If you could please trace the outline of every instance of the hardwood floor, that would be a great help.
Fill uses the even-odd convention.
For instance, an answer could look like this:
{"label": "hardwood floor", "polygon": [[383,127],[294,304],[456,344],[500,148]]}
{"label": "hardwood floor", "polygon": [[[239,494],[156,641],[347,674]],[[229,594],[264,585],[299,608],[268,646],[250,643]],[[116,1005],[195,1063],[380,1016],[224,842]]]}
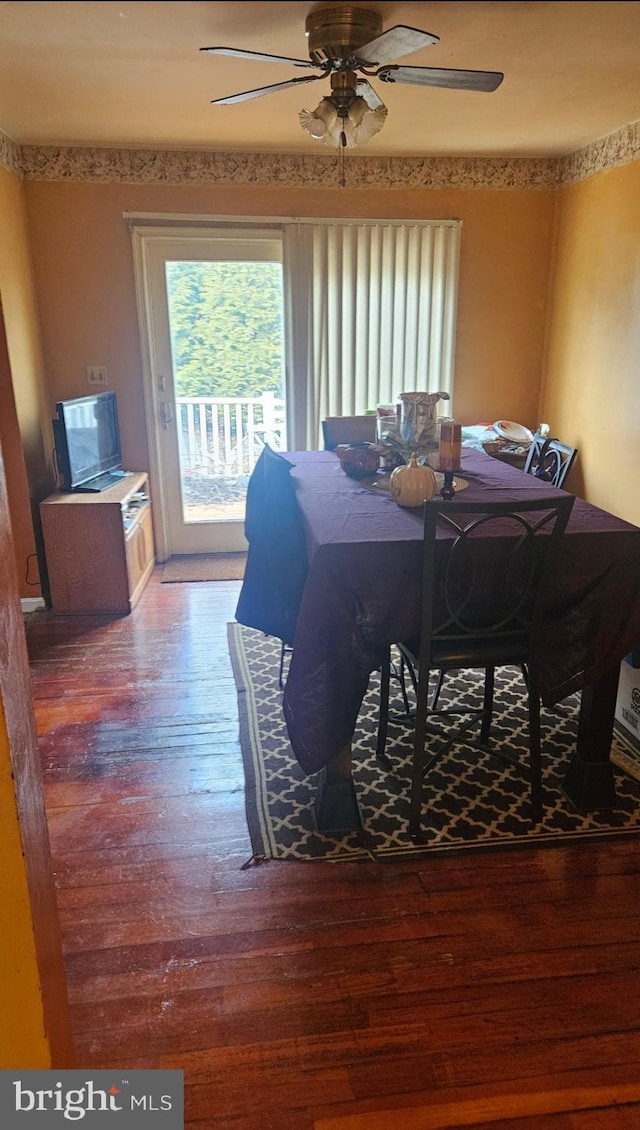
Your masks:
{"label": "hardwood floor", "polygon": [[88,1068],[184,1068],[188,1130],[420,1130],[473,1126],[478,1130],[637,1130],[640,1124],[640,933],[638,841],[379,864],[270,863],[242,870],[251,853],[245,822],[235,689],[227,653],[226,623],[234,618],[239,582],[161,584],[159,568],[132,614],[121,619],[43,617],[29,629],[28,642],[78,1066]]}

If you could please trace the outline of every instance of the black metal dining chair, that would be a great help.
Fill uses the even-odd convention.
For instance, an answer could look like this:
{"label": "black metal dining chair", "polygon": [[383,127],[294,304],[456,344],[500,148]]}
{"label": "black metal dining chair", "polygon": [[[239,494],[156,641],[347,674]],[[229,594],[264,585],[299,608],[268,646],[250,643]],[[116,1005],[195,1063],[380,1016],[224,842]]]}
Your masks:
{"label": "black metal dining chair", "polygon": [[[577,456],[577,449],[565,444],[554,438],[546,437],[537,432],[534,436],[524,464],[523,471],[562,490]],[[434,710],[437,705],[444,681],[445,672],[440,672],[435,687],[431,705]],[[523,668],[523,675],[527,677],[526,664]]]}
{"label": "black metal dining chair", "polygon": [[536,432],[533,438],[523,470],[525,473],[533,475],[554,486],[562,489],[577,456],[577,448],[565,444],[554,438],[545,437]]}
{"label": "black metal dining chair", "polygon": [[[413,841],[422,842],[423,781],[430,768],[476,723],[480,724],[479,746],[490,749],[495,667],[514,665],[529,670],[525,688],[528,698],[530,802],[533,826],[541,821],[543,813],[540,738],[540,703],[536,657],[542,637],[549,582],[574,501],[573,495],[516,502],[468,503],[463,500],[434,500],[425,504],[424,533],[422,623],[418,644],[397,644],[403,662],[408,666],[417,695],[412,761],[409,832]],[[472,709],[463,704],[437,710],[429,701],[430,673],[467,669],[485,669],[483,705]],[[382,667],[377,755],[387,765],[386,744],[389,711],[390,653]],[[454,719],[467,718],[440,737],[438,748],[433,748],[428,722],[431,718]]]}
{"label": "black metal dining chair", "polygon": [[334,450],[339,444],[374,443],[376,439],[376,415],[355,415],[353,416],[331,416],[322,420],[322,430],[324,450]]}

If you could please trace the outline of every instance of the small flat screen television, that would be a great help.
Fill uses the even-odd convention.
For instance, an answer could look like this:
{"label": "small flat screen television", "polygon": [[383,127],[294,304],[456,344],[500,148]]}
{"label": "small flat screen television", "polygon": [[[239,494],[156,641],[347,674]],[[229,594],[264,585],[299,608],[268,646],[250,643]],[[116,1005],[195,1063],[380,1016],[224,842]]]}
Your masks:
{"label": "small flat screen television", "polygon": [[109,473],[117,472],[121,465],[121,451],[116,396],[114,392],[110,391],[76,399],[58,402],[56,408],[57,417],[53,422],[57,465],[61,488],[68,491],[98,491],[117,481],[120,476]]}

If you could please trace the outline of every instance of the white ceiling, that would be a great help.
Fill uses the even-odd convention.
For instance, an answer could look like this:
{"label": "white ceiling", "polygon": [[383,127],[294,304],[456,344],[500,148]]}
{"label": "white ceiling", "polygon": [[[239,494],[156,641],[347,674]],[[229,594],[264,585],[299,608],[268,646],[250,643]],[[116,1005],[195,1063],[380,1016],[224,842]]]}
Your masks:
{"label": "white ceiling", "polygon": [[[327,80],[231,106],[210,106],[211,99],[288,79],[301,73],[288,65],[234,60],[201,53],[201,46],[224,45],[307,59],[304,19],[311,9],[332,5],[310,2],[221,3],[161,2],[0,2],[0,127],[19,144],[259,150],[295,153],[328,152],[299,127],[298,111],[313,108],[330,87]],[[384,129],[361,150],[371,155],[557,156],[569,153],[640,118],[640,2],[498,2],[372,3],[358,6],[379,9],[386,29],[399,22],[434,33],[441,42],[400,60],[407,65],[504,71],[502,87],[489,94],[372,83],[389,109]]]}

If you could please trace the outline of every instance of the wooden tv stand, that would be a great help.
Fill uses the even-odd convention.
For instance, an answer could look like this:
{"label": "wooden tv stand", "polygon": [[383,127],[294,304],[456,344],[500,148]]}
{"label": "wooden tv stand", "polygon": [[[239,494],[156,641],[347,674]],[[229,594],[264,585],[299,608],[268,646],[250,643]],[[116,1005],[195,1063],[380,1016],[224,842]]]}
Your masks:
{"label": "wooden tv stand", "polygon": [[133,473],[100,493],[69,493],[58,491],[41,502],[40,506],[45,552],[53,610],[60,614],[129,614],[144,588],[155,564],[151,508],[147,473]]}

